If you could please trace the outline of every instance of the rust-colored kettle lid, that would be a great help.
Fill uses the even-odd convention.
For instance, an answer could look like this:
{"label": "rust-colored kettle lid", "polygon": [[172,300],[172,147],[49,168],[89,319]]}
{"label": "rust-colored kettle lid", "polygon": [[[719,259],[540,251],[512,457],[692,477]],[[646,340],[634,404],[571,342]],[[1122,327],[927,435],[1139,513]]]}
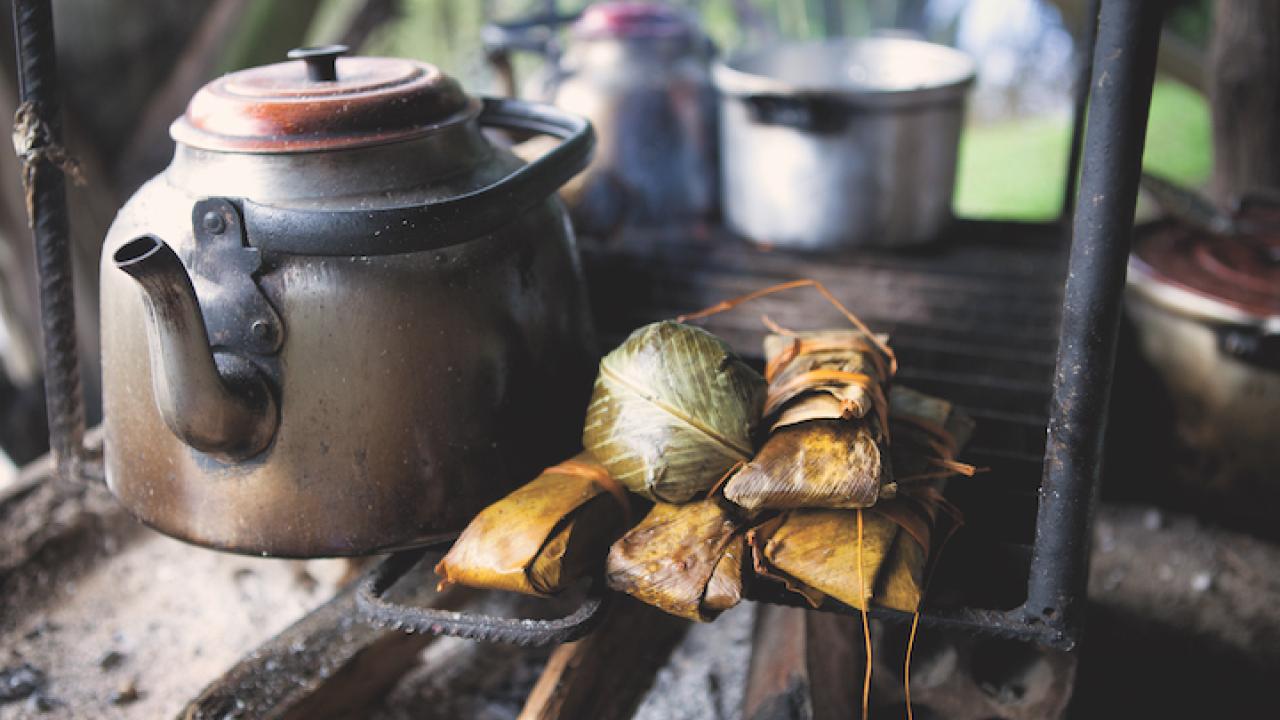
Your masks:
{"label": "rust-colored kettle lid", "polygon": [[405,140],[426,134],[472,109],[474,104],[457,82],[432,65],[406,59],[371,57],[342,57],[348,48],[337,45],[293,50],[289,54],[290,61],[247,69],[222,76],[201,88],[191,100],[184,115],[174,122],[170,131],[174,141],[193,147],[224,152],[281,153],[345,149]]}

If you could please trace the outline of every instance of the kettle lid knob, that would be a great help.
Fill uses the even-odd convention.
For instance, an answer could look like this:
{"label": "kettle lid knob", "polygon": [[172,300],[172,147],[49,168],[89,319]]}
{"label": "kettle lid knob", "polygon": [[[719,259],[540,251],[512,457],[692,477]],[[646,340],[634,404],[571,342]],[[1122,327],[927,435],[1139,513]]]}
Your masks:
{"label": "kettle lid knob", "polygon": [[336,65],[337,58],[349,52],[347,45],[334,44],[321,46],[302,47],[293,49],[287,53],[287,57],[292,60],[303,60],[306,64],[308,79],[313,82],[333,82],[337,80]]}

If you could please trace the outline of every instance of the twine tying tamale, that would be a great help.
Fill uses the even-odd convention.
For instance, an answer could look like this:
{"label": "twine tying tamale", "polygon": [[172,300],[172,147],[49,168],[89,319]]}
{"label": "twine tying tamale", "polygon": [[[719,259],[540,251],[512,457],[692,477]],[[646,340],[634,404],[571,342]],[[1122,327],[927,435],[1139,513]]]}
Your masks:
{"label": "twine tying tamale", "polygon": [[[765,378],[768,383],[798,356],[831,351],[850,351],[866,353],[874,365],[878,376],[886,377],[890,374],[885,364],[885,360],[878,347],[870,344],[861,338],[834,340],[827,335],[817,337],[796,337],[785,350],[766,364]],[[773,324],[765,323],[774,332],[781,335],[795,336],[794,332]]]}
{"label": "twine tying tamale", "polygon": [[[865,720],[869,719],[869,697],[871,685],[873,656],[867,608],[868,600],[864,600],[863,604],[859,606],[860,616],[865,646],[865,670],[861,700],[861,718]],[[859,583],[859,595],[864,598],[869,598],[866,588],[863,553],[863,510],[857,509],[857,571]]]}
{"label": "twine tying tamale", "polygon": [[811,279],[799,279],[764,288],[738,297],[723,301],[700,311],[677,316],[676,321],[681,323],[714,315],[734,308],[742,304],[759,298],[793,289],[804,287],[812,287],[830,303],[857,329],[863,332],[873,345],[889,362],[889,375],[896,374],[897,366],[896,356],[888,345],[878,339],[866,325],[850,311],[819,281]]}
{"label": "twine tying tamale", "polygon": [[921,589],[921,602],[914,612],[910,629],[904,658],[903,675],[904,696],[908,720],[913,720],[914,716],[912,706],[910,686],[911,664],[923,604],[928,595],[928,589],[943,551],[953,536],[963,524],[963,513],[943,496],[937,488],[926,486],[915,491],[913,495],[934,502],[934,507],[942,511],[950,521],[937,547],[926,562]]}
{"label": "twine tying tamale", "polygon": [[[863,389],[872,399],[872,405],[879,423],[878,435],[887,446],[890,442],[890,431],[888,421],[888,403],[881,384],[897,373],[898,366],[896,356],[890,347],[873,333],[866,324],[847,308],[819,280],[801,279],[782,283],[718,303],[700,311],[678,316],[675,321],[682,323],[724,312],[750,301],[773,294],[803,287],[812,287],[842,314],[866,338],[850,342],[796,338],[792,345],[766,367],[765,378],[770,385],[764,414],[768,415],[781,398],[783,389],[794,389],[823,382],[840,382]],[[803,354],[828,350],[863,352],[870,358],[879,378],[871,378],[867,374],[828,369],[820,369],[799,375],[781,388],[774,388],[771,380],[797,357]],[[793,335],[766,317],[761,319],[770,329],[782,330],[784,335]],[[849,413],[853,409],[842,406],[842,413]]]}
{"label": "twine tying tamale", "polygon": [[618,504],[622,510],[624,518],[624,526],[631,527],[632,511],[627,491],[608,471],[604,466],[580,461],[575,459],[569,459],[548,468],[543,473],[553,472],[580,477],[596,483],[606,490]]}
{"label": "twine tying tamale", "polygon": [[[794,397],[798,390],[832,382],[855,386],[864,391],[871,399],[871,405],[879,424],[877,431],[887,444],[889,439],[888,403],[879,380],[867,374],[827,368],[820,368],[802,373],[779,385],[774,385],[767,367],[765,378],[769,382],[764,411],[765,416],[771,415],[780,405]],[[847,400],[843,400],[841,407],[842,417],[849,420],[861,408],[856,408]],[[774,366],[775,374],[786,368],[787,362]],[[800,355],[792,355],[788,362]]]}
{"label": "twine tying tamale", "polygon": [[956,439],[942,426],[929,420],[912,415],[895,415],[893,421],[923,432],[926,436],[922,442],[935,453],[935,457],[930,458],[929,463],[942,469],[935,471],[896,478],[897,483],[907,483],[946,478],[958,474],[969,478],[988,469],[956,461],[957,447]]}

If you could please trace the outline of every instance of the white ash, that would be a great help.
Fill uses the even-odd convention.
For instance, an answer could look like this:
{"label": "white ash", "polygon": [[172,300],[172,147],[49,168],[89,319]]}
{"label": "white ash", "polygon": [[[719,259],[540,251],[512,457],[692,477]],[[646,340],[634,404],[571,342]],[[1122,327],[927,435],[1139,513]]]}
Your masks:
{"label": "white ash", "polygon": [[744,603],[724,613],[713,623],[696,625],[690,629],[667,663],[657,674],[653,684],[634,716],[634,720],[738,720],[741,716],[741,708],[750,660],[756,609],[753,603]]}

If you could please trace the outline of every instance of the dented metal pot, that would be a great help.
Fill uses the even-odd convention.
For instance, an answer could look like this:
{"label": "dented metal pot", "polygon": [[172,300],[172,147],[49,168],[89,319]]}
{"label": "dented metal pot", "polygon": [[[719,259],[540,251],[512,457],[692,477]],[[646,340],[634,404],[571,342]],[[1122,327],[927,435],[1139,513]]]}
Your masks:
{"label": "dented metal pot", "polygon": [[[554,192],[587,163],[592,139],[587,122],[545,106],[471,97],[433,66],[391,58],[339,58],[344,48],[295,50],[295,60],[226,75],[201,89],[171,129],[177,146],[172,164],[130,198],[108,232],[101,271],[107,481],[118,498],[144,522],[180,539],[232,551],[296,557],[365,554],[430,542],[454,535],[481,508],[572,448],[580,425],[595,356],[574,237]],[[550,134],[561,142],[548,154],[528,166],[484,138],[484,126]]]}

